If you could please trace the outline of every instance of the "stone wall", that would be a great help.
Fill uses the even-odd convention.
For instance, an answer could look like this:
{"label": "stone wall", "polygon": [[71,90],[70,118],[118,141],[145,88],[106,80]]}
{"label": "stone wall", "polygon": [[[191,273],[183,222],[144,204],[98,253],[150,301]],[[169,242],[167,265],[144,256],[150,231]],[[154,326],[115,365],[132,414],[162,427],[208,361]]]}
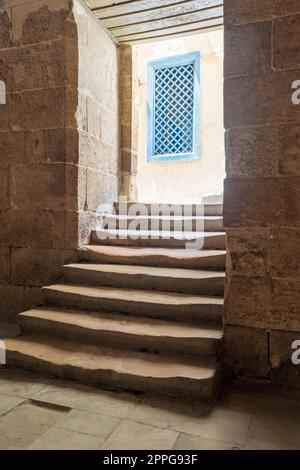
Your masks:
{"label": "stone wall", "polygon": [[137,200],[137,189],[136,184],[137,164],[138,142],[138,112],[137,105],[135,101],[134,92],[137,86],[136,61],[136,53],[135,48],[128,45],[120,46],[120,100],[121,122],[121,196],[133,201]]}
{"label": "stone wall", "polygon": [[111,211],[113,202],[118,199],[119,190],[120,154],[119,91],[119,50],[114,42],[95,15],[79,0],[75,0],[73,8],[78,37],[78,108],[77,112],[78,128],[78,146],[79,150],[78,167],[79,180],[78,184],[79,224],[79,245],[89,241],[90,231],[99,221],[99,216],[103,210]]}
{"label": "stone wall", "polygon": [[229,372],[234,374],[283,382],[300,383],[300,366],[293,366],[291,360],[293,339],[300,339],[300,106],[292,105],[292,82],[300,78],[300,53],[299,44],[300,22],[300,0],[225,0],[225,51],[224,76],[227,178],[225,184],[224,220],[228,235],[228,269],[225,308],[225,329],[226,361]]}
{"label": "stone wall", "polygon": [[0,79],[6,81],[7,103],[0,108],[0,321],[14,321],[17,313],[41,302],[40,287],[54,281],[59,277],[62,265],[77,258],[77,248],[89,239],[90,231],[95,223],[97,206],[104,202],[111,202],[115,197],[117,190],[118,156],[117,75],[117,56],[116,47],[92,15],[81,3],[67,0],[44,0],[40,1],[6,0],[0,12]]}

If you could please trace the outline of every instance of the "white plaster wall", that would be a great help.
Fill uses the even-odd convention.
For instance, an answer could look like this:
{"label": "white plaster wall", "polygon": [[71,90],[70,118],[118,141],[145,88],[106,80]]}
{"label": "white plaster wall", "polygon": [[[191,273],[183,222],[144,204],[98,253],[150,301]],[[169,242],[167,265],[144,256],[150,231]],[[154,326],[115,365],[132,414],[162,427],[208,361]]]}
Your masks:
{"label": "white plaster wall", "polygon": [[[188,203],[200,201],[203,196],[218,194],[223,191],[223,180],[225,176],[225,162],[223,116],[223,30],[220,30],[182,38],[134,46],[135,54],[134,72],[136,80],[134,97],[138,110],[138,153],[137,182],[138,200],[142,202],[184,202]],[[200,111],[200,151],[199,160],[189,161],[147,162],[146,156],[147,148],[147,65],[150,60],[188,53],[200,50],[201,58],[200,94],[201,98]]]}

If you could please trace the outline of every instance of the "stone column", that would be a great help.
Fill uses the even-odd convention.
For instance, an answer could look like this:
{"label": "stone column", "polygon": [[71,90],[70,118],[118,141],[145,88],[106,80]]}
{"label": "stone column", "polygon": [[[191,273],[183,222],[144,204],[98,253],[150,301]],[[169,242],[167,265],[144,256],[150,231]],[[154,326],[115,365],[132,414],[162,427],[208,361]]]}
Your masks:
{"label": "stone column", "polygon": [[225,303],[225,330],[226,362],[229,373],[284,382],[300,383],[300,366],[292,365],[292,341],[300,338],[300,108],[292,103],[292,83],[300,78],[300,59],[299,44],[300,22],[300,3],[296,0],[283,1],[279,0],[225,0],[225,82],[224,86],[227,176],[225,187],[224,223],[227,228],[228,250],[227,285]]}
{"label": "stone column", "polygon": [[138,127],[137,106],[136,107],[134,92],[137,85],[134,70],[134,52],[132,46],[121,46],[120,51],[121,56],[120,61],[120,90],[121,112],[121,176],[122,180],[121,187],[121,196],[127,197],[130,200],[137,200],[136,180],[137,168]]}

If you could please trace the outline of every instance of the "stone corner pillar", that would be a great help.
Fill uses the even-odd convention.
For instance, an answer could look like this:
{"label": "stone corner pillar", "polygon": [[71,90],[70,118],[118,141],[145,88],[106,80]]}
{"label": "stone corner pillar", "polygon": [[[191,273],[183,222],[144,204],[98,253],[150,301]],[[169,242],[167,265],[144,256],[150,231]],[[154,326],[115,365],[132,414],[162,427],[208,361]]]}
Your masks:
{"label": "stone corner pillar", "polygon": [[121,117],[121,196],[126,197],[130,200],[137,200],[137,195],[136,181],[137,167],[138,128],[137,109],[134,94],[135,83],[134,64],[134,52],[132,46],[125,45],[120,47],[120,95],[121,107],[120,106]]}

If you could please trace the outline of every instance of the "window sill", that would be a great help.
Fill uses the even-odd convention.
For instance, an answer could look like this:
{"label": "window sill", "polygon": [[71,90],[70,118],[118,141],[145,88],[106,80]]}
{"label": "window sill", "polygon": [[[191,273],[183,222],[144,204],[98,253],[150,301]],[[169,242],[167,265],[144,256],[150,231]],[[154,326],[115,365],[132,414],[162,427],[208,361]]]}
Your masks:
{"label": "window sill", "polygon": [[196,161],[200,159],[200,155],[170,155],[166,156],[152,156],[147,158],[147,163],[153,162],[157,163],[161,162],[174,161],[181,161],[185,162],[192,161]]}

